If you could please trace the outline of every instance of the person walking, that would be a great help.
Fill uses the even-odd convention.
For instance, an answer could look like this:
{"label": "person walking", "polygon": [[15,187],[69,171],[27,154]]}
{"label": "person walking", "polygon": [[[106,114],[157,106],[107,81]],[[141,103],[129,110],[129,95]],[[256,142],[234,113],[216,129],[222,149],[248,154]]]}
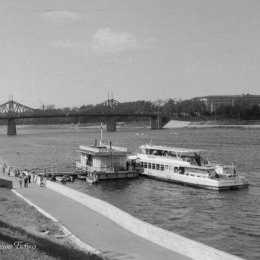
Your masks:
{"label": "person walking", "polygon": [[22,186],[23,178],[21,174],[20,173],[19,180],[20,188],[22,188]]}
{"label": "person walking", "polygon": [[11,170],[11,166],[9,166],[8,169],[8,176],[10,176]]}
{"label": "person walking", "polygon": [[28,171],[28,182],[31,183],[31,173],[32,172]]}
{"label": "person walking", "polygon": [[27,188],[28,188],[28,175],[25,175],[24,180],[24,187]]}
{"label": "person walking", "polygon": [[6,164],[5,163],[2,167],[3,175],[5,175]]}
{"label": "person walking", "polygon": [[44,187],[45,185],[44,184],[44,180],[43,175],[40,175],[40,187]]}
{"label": "person walking", "polygon": [[18,178],[20,175],[20,171],[17,167],[16,174]]}
{"label": "person walking", "polygon": [[37,181],[37,177],[38,175],[34,172],[33,171],[34,175],[33,182],[36,183]]}

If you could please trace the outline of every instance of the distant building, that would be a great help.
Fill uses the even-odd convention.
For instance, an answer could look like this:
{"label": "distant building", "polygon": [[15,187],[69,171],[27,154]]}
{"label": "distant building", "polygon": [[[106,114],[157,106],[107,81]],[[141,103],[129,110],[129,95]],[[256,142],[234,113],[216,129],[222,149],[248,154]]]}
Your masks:
{"label": "distant building", "polygon": [[212,112],[216,111],[219,107],[228,106],[234,106],[236,101],[241,100],[241,98],[243,98],[247,101],[249,101],[255,104],[260,104],[260,95],[252,95],[246,94],[248,95],[222,95],[198,97],[193,98],[193,100],[198,101],[204,102],[208,111],[212,113]]}
{"label": "distant building", "polygon": [[55,109],[55,105],[53,104],[46,105],[42,104],[40,108],[40,109],[44,110]]}
{"label": "distant building", "polygon": [[55,105],[53,104],[49,104],[51,105],[47,105],[46,107],[47,111],[49,109],[55,109]]}

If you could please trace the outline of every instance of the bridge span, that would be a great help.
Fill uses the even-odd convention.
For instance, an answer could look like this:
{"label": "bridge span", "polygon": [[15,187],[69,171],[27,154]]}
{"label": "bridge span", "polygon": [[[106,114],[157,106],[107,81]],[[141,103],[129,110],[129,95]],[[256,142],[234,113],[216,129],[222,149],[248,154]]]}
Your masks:
{"label": "bridge span", "polygon": [[116,131],[116,126],[117,118],[128,117],[143,117],[150,118],[150,129],[159,129],[162,127],[159,113],[122,113],[114,112],[109,109],[109,111],[105,113],[93,113],[86,111],[79,112],[61,113],[52,114],[44,113],[43,115],[42,111],[25,106],[12,100],[1,105],[0,106],[0,120],[7,120],[7,135],[17,135],[16,126],[16,119],[39,118],[58,118],[67,117],[82,118],[80,117],[89,118],[106,118],[107,127],[107,131]]}

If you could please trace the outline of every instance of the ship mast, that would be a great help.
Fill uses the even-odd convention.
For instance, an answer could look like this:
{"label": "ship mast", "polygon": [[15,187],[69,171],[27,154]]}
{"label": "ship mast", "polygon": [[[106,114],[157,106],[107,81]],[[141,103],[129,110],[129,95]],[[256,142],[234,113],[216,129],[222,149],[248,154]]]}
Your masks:
{"label": "ship mast", "polygon": [[101,123],[101,132],[100,143],[100,147],[103,147],[104,145],[103,137],[103,133],[102,122]]}

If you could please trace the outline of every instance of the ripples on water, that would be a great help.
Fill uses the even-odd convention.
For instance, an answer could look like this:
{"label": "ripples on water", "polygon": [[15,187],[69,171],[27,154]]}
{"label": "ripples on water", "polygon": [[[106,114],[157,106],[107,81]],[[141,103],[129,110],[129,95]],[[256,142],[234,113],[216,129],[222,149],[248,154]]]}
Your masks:
{"label": "ripples on water", "polygon": [[[211,128],[213,129],[181,129],[154,131],[148,129],[120,130],[115,133],[103,133],[108,144],[110,140],[116,145],[127,147],[133,153],[139,145],[148,143],[152,140],[153,144],[170,145],[181,147],[206,149],[209,161],[217,161],[230,164],[234,162],[240,172],[247,173],[250,184],[248,189],[220,192],[189,187],[142,177],[134,180],[121,180],[104,182],[96,186],[90,186],[85,182],[78,180],[71,184],[66,184],[73,188],[105,200],[141,219],[163,228],[177,233],[184,236],[247,259],[260,259],[260,180],[259,176],[260,172],[260,130],[226,129]],[[54,171],[70,171],[74,162],[80,158],[75,151],[79,144],[92,144],[95,138],[99,139],[99,129],[84,129],[61,126],[19,127],[17,136],[10,137],[5,135],[6,129],[0,128],[0,157],[2,161],[20,168],[49,168]]]}

